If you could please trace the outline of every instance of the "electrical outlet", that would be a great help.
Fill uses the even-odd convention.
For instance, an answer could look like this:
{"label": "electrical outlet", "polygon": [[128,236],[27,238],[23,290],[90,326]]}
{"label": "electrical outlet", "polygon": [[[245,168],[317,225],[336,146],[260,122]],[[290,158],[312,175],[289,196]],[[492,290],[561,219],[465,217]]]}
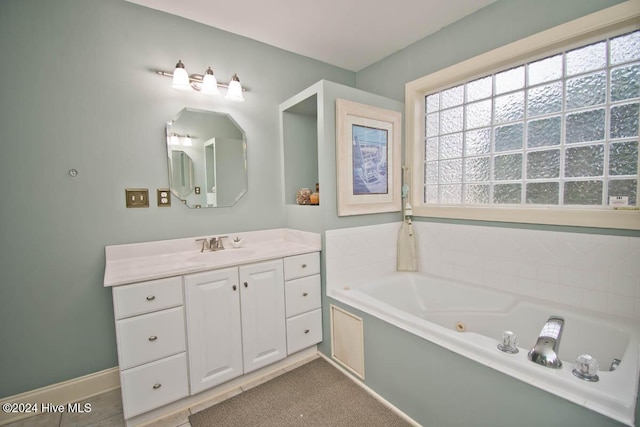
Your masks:
{"label": "electrical outlet", "polygon": [[171,205],[170,189],[157,189],[157,206],[160,207],[170,207]]}
{"label": "electrical outlet", "polygon": [[133,189],[125,189],[126,197],[126,208],[149,208],[149,200],[148,189],[131,188]]}
{"label": "electrical outlet", "polygon": [[201,190],[199,186],[196,186],[195,189],[195,194],[201,194]]}

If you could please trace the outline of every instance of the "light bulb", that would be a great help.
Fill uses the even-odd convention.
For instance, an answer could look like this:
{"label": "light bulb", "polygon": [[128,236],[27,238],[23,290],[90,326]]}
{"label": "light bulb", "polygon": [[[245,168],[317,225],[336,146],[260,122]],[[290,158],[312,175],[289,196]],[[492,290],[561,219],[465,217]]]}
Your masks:
{"label": "light bulb", "polygon": [[186,136],[182,138],[182,145],[185,146],[192,146],[192,140],[190,136],[188,135],[186,135]]}
{"label": "light bulb", "polygon": [[179,60],[174,71],[173,75],[173,79],[171,87],[175,89],[182,90],[190,90],[191,88],[188,74],[185,68],[183,63]]}
{"label": "light bulb", "polygon": [[179,146],[180,144],[178,136],[174,134],[173,133],[170,137],[170,145],[175,146]]}
{"label": "light bulb", "polygon": [[244,99],[242,93],[242,87],[239,80],[237,74],[234,74],[228,86],[228,89],[225,98],[230,100],[242,102]]}
{"label": "light bulb", "polygon": [[214,74],[210,66],[204,73],[201,93],[208,95],[220,95],[220,92],[218,88],[218,84]]}

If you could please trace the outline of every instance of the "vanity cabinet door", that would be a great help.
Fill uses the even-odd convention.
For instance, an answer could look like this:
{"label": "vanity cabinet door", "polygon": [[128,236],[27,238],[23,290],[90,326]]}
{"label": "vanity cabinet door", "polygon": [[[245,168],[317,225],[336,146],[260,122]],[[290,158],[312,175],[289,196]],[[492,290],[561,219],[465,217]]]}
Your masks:
{"label": "vanity cabinet door", "polygon": [[192,395],[243,374],[241,321],[240,308],[240,290],[237,267],[229,268],[184,276],[187,320],[187,333],[190,386]]}
{"label": "vanity cabinet door", "polygon": [[247,373],[277,361],[286,357],[286,333],[283,260],[276,260],[241,266],[240,271],[243,355],[244,361],[244,372]]}

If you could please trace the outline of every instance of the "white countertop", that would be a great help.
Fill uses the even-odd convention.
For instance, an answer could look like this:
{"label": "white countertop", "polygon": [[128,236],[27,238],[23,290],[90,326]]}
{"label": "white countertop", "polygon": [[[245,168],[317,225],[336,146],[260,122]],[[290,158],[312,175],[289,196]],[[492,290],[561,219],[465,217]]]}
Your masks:
{"label": "white countertop", "polygon": [[[319,251],[321,247],[321,238],[319,234],[287,229],[276,229],[252,232],[223,234],[229,239],[223,239],[225,250],[201,252],[202,243],[195,240],[201,238],[210,238],[217,235],[132,244],[109,246],[105,248],[106,260],[104,286],[108,287],[198,272],[296,255]],[[233,248],[230,240],[236,236],[242,239],[242,248]]]}

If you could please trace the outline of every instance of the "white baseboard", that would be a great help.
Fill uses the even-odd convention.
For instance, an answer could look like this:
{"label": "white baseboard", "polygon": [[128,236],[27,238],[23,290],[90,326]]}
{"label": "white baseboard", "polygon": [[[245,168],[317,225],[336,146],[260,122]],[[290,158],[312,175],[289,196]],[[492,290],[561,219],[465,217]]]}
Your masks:
{"label": "white baseboard", "polygon": [[381,402],[385,406],[404,420],[410,424],[415,427],[422,427],[422,425],[417,422],[367,386],[364,382],[360,381],[353,376],[353,373],[346,369],[340,364],[323,354],[319,352],[317,353],[324,359],[342,372],[356,384],[377,400]]}
{"label": "white baseboard", "polygon": [[[61,405],[87,399],[94,396],[120,387],[120,380],[118,366],[84,376],[12,396],[7,397],[0,399],[0,404],[11,403],[20,403],[37,404],[48,403],[56,405]],[[39,414],[40,413],[6,413],[0,410],[0,426],[4,425]]]}

